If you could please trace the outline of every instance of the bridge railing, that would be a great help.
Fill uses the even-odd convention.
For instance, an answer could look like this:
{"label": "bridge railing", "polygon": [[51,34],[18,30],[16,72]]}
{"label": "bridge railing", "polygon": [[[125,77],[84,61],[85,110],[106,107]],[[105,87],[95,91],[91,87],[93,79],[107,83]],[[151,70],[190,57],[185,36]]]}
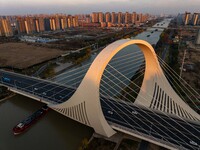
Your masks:
{"label": "bridge railing", "polygon": [[[23,91],[27,91],[27,89],[29,90],[28,92],[38,95],[40,96],[38,97],[43,97],[43,99],[45,99],[53,104],[56,103],[54,104],[62,103],[69,99],[69,96],[76,90],[74,87],[63,85],[55,82],[49,81],[51,80],[46,80],[29,76],[24,76],[26,75],[19,74],[12,72],[7,71],[0,69],[0,80],[2,83],[9,84],[9,86],[14,86],[19,89],[19,88]],[[35,84],[31,84],[26,82],[24,82],[21,80],[16,80],[11,78],[11,79],[8,78],[10,81],[8,82],[6,82],[2,79],[7,77],[6,73],[7,74],[9,74],[13,75],[17,77],[28,79],[28,81],[31,80],[36,81]],[[42,90],[44,91],[46,95],[41,94],[43,93],[35,92],[35,87],[40,90]],[[62,93],[62,92],[67,89],[73,91],[68,94],[67,95]],[[49,89],[43,88],[49,85],[54,85],[54,87]],[[59,88],[57,87],[62,87],[62,90],[58,92],[57,92],[53,89]],[[20,88],[18,84],[24,84],[22,88]],[[40,83],[45,84],[44,86],[38,86]],[[52,93],[50,95],[52,96],[47,96],[49,95],[48,92]],[[5,76],[3,75],[4,73],[6,76]],[[11,83],[13,84],[10,84]]]}
{"label": "bridge railing", "polygon": [[186,148],[184,148],[184,147],[180,145],[176,145],[166,141],[162,139],[156,138],[151,135],[148,135],[132,129],[128,128],[112,122],[108,121],[109,124],[115,129],[119,129],[123,130],[127,132],[127,131],[137,135],[140,136],[144,137],[146,139],[150,139],[152,141],[156,141],[154,142],[160,143],[167,146],[175,148],[179,147],[180,148],[183,150],[186,150]]}
{"label": "bridge railing", "polygon": [[1,78],[0,83],[1,85],[6,86],[6,87],[11,89],[12,90],[16,91],[23,95],[26,95],[27,96],[35,99],[42,102],[47,102],[49,104],[57,104],[57,103],[46,98],[45,97],[44,95],[37,93],[33,92],[35,91],[33,90],[27,92],[25,89],[26,88],[22,88],[18,86],[14,83],[15,84],[11,84],[7,82],[2,81],[2,80]]}

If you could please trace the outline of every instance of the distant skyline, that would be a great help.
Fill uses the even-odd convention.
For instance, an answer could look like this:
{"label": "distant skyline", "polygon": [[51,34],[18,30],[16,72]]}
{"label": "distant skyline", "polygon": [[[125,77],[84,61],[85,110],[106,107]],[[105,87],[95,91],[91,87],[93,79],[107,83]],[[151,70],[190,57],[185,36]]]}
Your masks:
{"label": "distant skyline", "polygon": [[183,13],[186,11],[195,12],[199,12],[200,4],[200,0],[165,0],[167,1],[161,0],[73,0],[69,1],[63,0],[0,0],[0,15],[13,15],[34,14],[38,14],[45,13],[49,14],[54,13],[79,14],[91,13],[96,11],[109,12],[115,11],[116,12],[122,11],[123,12],[127,11],[131,12],[135,11],[141,13],[139,12],[145,13],[156,14],[158,15],[162,13],[167,14],[174,14]]}

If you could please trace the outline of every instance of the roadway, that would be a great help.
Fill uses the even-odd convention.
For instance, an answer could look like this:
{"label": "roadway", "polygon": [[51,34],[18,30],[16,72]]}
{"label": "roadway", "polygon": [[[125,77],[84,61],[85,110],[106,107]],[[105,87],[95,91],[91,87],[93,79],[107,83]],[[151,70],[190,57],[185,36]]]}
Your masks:
{"label": "roadway", "polygon": [[[122,102],[118,102],[112,99],[104,97],[101,97],[102,110],[107,121],[111,124],[113,123],[123,127],[131,130],[136,131],[144,135],[150,136],[154,138],[154,140],[160,140],[181,146],[179,148],[183,147],[187,149],[196,149],[196,150],[200,149],[200,122],[194,122],[187,120],[187,123],[180,119],[175,117],[170,116],[154,111],[153,112],[147,109],[142,107],[138,107],[132,104],[126,104]],[[0,70],[0,84],[12,88],[16,89],[16,90],[25,92],[29,94],[38,96],[42,99],[52,103],[53,104],[57,103],[61,103],[67,100],[72,96],[75,91],[75,89],[61,85],[48,81],[43,80],[32,77],[22,75]]]}
{"label": "roadway", "polygon": [[[180,147],[184,147],[188,149],[200,149],[200,124],[198,123],[191,122],[187,121],[187,123],[180,119],[175,117],[171,118],[172,116],[167,115],[156,112],[153,112],[144,108],[135,106],[130,104],[128,105],[122,102],[116,102],[116,100],[101,98],[101,103],[103,112],[105,117],[107,121],[118,124],[129,129],[138,131],[146,135],[152,136],[156,138],[164,140],[176,145],[179,145]],[[190,143],[192,142],[193,144]]]}
{"label": "roadway", "polygon": [[0,70],[0,83],[8,87],[10,87],[19,91],[23,91],[24,92],[29,93],[34,96],[40,97],[45,101],[50,102],[53,104],[57,103],[61,103],[67,100],[72,96],[75,91],[75,89],[61,85],[53,83],[54,82],[47,81],[40,79],[23,75],[17,74],[10,72],[6,72],[2,70]]}

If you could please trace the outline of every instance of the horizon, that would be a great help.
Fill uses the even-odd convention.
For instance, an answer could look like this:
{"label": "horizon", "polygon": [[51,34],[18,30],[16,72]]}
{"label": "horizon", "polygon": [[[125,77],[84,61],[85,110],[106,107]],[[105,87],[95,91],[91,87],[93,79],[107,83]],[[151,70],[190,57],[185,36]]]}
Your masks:
{"label": "horizon", "polygon": [[109,0],[105,2],[99,1],[101,0],[96,0],[92,1],[86,0],[78,1],[80,0],[75,0],[72,2],[67,2],[64,0],[59,0],[59,2],[56,2],[52,0],[42,0],[44,1],[37,0],[33,1],[19,0],[0,0],[0,13],[3,17],[3,15],[9,16],[7,15],[15,15],[38,14],[54,14],[58,13],[69,14],[90,14],[93,12],[125,12],[127,11],[132,12],[134,11],[140,13],[148,13],[153,15],[168,14],[174,15],[180,13],[184,13],[185,11],[194,12],[199,12],[200,4],[197,0],[193,0],[193,3],[189,0],[184,0],[184,2],[180,3],[179,0],[170,0],[167,2],[162,1],[162,2],[155,0],[150,0],[142,1],[142,2],[138,0]]}

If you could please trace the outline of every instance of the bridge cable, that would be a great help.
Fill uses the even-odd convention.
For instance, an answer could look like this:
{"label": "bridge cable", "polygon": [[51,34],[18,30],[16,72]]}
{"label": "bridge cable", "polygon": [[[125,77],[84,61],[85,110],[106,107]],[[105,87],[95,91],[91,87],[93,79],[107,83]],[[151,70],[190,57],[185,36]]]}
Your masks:
{"label": "bridge cable", "polygon": [[[188,124],[189,123],[185,121],[182,117],[178,116],[177,117],[179,118],[184,121],[184,122],[189,125],[196,130],[194,127],[189,124]],[[128,80],[131,80],[129,79],[119,72],[117,71],[119,70],[117,70],[111,66],[112,68],[116,70],[116,72],[117,72],[123,76]],[[169,117],[168,114],[165,113],[161,111],[160,110],[161,113],[167,116],[171,119],[170,115]],[[140,90],[144,91],[141,89],[142,88],[137,85],[137,84],[133,83],[135,85],[139,88],[140,88]],[[151,109],[145,106],[146,108],[153,112]],[[147,95],[151,97],[152,99],[153,97],[147,93]],[[192,133],[183,127],[183,128],[192,134]],[[146,100],[147,102],[149,101],[144,98],[143,99]],[[173,117],[172,120],[174,121]],[[130,89],[129,86],[128,88]],[[180,123],[179,125],[181,126]],[[199,132],[198,129],[197,131]],[[108,63],[108,65],[109,65],[109,64]],[[160,103],[160,102],[159,101],[159,103]],[[162,104],[161,103],[161,105],[162,105]],[[165,107],[165,106],[164,105],[164,107]],[[167,107],[167,109],[168,109],[168,108]],[[194,136],[195,136],[195,135],[194,134]]]}

